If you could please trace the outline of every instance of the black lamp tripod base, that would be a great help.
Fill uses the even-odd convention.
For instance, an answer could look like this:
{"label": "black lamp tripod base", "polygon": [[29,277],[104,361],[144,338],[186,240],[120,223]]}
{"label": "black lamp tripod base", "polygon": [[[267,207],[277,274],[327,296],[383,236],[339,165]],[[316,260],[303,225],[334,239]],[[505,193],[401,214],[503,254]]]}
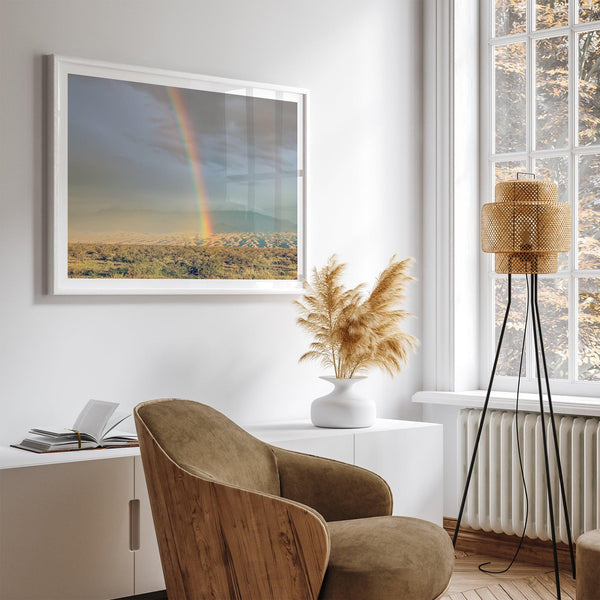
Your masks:
{"label": "black lamp tripod base", "polygon": [[[573,578],[576,576],[576,570],[570,522],[562,469],[560,458],[558,438],[551,395],[538,303],[538,274],[525,275],[530,278],[527,301],[531,311],[535,356],[538,392],[540,404],[540,414],[543,442],[551,534],[552,538],[557,600],[561,600],[560,580],[557,551],[553,501],[552,494],[547,435],[546,429],[542,385],[542,368],[545,382],[555,455],[559,478],[561,496],[567,532]],[[485,399],[466,480],[453,539],[454,546],[456,546],[457,539],[471,479],[476,461],[477,452],[484,425],[490,397],[511,305],[512,295],[512,276],[508,274],[508,300]]]}

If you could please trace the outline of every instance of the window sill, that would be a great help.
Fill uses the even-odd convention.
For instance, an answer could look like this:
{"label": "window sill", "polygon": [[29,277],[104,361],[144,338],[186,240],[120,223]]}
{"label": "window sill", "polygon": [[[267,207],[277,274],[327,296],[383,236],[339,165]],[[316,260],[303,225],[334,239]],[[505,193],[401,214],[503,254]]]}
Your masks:
{"label": "window sill", "polygon": [[[466,408],[483,408],[486,392],[482,390],[472,390],[474,391],[456,392],[422,391],[415,393],[411,401],[418,403],[455,406]],[[553,395],[552,400],[553,408],[555,413],[571,415],[591,416],[600,417],[600,399],[588,397]],[[498,392],[491,393],[489,408],[500,410],[515,410],[515,392]],[[519,410],[539,412],[539,399],[537,394],[520,393]]]}

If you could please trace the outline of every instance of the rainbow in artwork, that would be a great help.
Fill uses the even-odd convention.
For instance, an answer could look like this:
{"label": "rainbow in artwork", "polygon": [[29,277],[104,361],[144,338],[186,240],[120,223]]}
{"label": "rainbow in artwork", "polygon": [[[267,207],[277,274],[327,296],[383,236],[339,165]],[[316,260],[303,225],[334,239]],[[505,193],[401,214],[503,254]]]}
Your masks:
{"label": "rainbow in artwork", "polygon": [[210,216],[210,212],[207,205],[207,195],[202,170],[202,164],[199,147],[180,89],[175,87],[165,86],[169,102],[189,164],[191,177],[195,196],[198,219],[199,232],[203,239],[208,239],[214,234]]}

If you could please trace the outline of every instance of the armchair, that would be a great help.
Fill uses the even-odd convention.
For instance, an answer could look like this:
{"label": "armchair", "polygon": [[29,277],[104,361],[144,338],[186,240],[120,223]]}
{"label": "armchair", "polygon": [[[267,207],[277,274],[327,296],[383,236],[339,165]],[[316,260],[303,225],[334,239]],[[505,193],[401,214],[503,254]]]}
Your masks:
{"label": "armchair", "polygon": [[452,571],[454,556],[449,536],[438,526],[416,519],[391,516],[392,496],[387,483],[375,474],[355,466],[285,450],[262,443],[211,407],[187,400],[168,399],[146,402],[135,407],[134,415],[169,600],[434,600],[446,589]]}

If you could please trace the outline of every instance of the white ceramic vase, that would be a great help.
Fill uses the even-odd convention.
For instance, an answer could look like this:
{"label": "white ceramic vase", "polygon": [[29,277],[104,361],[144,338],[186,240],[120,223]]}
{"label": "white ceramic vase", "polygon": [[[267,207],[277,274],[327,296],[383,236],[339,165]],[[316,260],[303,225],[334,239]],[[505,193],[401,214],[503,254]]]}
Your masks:
{"label": "white ceramic vase", "polygon": [[374,424],[376,416],[376,407],[375,402],[356,393],[353,386],[367,377],[339,378],[323,376],[321,378],[333,384],[334,388],[330,393],[313,401],[311,405],[311,419],[314,426],[329,428],[360,428],[369,427]]}

